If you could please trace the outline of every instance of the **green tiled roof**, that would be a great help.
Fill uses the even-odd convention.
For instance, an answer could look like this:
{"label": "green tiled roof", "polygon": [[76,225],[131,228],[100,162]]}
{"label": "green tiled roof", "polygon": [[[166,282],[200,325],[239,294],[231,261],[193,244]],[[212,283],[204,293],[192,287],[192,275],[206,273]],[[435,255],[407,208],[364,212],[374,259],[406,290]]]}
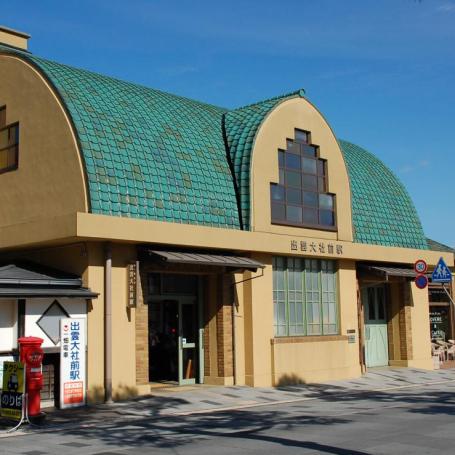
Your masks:
{"label": "green tiled roof", "polygon": [[455,253],[455,249],[444,244],[436,241],[429,238],[426,238],[428,246],[431,251],[450,252]]}
{"label": "green tiled roof", "polygon": [[[280,103],[290,98],[304,96],[303,89],[234,110],[228,110],[42,59],[15,49],[0,46],[0,51],[19,55],[38,68],[55,88],[71,117],[78,139],[86,172],[92,213],[239,229],[250,229],[250,179],[251,153],[258,129],[269,113]],[[414,206],[402,184],[382,162],[360,147],[340,140],[351,184],[354,237],[356,242],[381,245],[428,249],[427,242]]]}
{"label": "green tiled roof", "polygon": [[[222,131],[222,117],[225,110],[217,107],[42,59],[26,53],[19,54],[38,67],[57,90],[73,121],[78,137],[85,165],[91,203],[91,211],[95,213],[239,229],[240,223],[233,177],[227,160]],[[19,53],[9,48],[8,52]]]}
{"label": "green tiled roof", "polygon": [[305,92],[302,88],[300,90],[226,112],[224,119],[224,130],[230,158],[236,181],[243,229],[250,229],[249,223],[250,211],[250,180],[251,152],[257,131],[266,117],[278,104],[287,99],[299,96],[303,97]]}
{"label": "green tiled roof", "polygon": [[360,147],[349,142],[339,141],[345,160],[350,180],[352,200],[352,215],[354,231],[354,242],[421,249],[428,249],[427,241],[414,205],[407,191],[395,175],[378,159],[373,155]]}

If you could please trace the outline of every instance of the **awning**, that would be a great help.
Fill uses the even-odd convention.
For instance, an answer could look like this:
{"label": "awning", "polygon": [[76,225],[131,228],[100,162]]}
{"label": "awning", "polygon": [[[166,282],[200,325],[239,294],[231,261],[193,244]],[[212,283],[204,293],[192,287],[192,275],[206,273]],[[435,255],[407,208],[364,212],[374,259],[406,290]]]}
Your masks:
{"label": "awning", "polygon": [[11,298],[78,297],[87,299],[96,298],[98,294],[82,286],[82,278],[52,269],[46,268],[37,264],[25,263],[21,263],[7,264],[0,267],[0,298]]}
{"label": "awning", "polygon": [[150,256],[167,263],[180,264],[202,265],[211,266],[218,266],[227,267],[235,269],[243,269],[255,271],[259,268],[264,269],[265,265],[259,262],[249,258],[240,256],[235,256],[215,254],[211,254],[187,252],[161,251],[159,250],[149,250],[149,254]]}
{"label": "awning", "polygon": [[410,279],[414,279],[416,276],[416,272],[410,268],[400,267],[368,265],[360,264],[358,269],[364,271],[377,275],[384,277],[387,281],[389,277],[401,277]]}
{"label": "awning", "polygon": [[78,288],[66,288],[44,287],[8,287],[0,286],[0,298],[26,298],[65,297],[78,297],[88,299],[97,298],[98,294],[93,292],[89,289],[80,287]]}

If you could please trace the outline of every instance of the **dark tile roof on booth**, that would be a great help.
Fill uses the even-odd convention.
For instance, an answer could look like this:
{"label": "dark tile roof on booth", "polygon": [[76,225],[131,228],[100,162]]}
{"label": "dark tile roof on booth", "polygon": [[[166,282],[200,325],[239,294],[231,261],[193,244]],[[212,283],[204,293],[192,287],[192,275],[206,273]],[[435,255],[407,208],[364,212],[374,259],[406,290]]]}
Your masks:
{"label": "dark tile roof on booth", "polygon": [[[251,153],[258,130],[269,113],[280,103],[290,98],[305,96],[301,90],[233,110],[225,109],[42,59],[16,49],[0,46],[0,51],[17,55],[34,65],[53,86],[70,115],[79,142],[87,178],[91,213],[236,229],[250,229],[250,179]],[[427,249],[427,242],[414,206],[403,185],[383,163],[367,151],[349,142],[340,141],[351,183],[354,242],[392,246]]]}
{"label": "dark tile roof on booth", "polygon": [[408,193],[400,181],[384,163],[363,148],[349,142],[341,140],[339,141],[345,160],[350,180],[352,201],[352,215],[354,231],[354,241],[361,243],[421,249],[428,249],[427,241],[414,205]]}

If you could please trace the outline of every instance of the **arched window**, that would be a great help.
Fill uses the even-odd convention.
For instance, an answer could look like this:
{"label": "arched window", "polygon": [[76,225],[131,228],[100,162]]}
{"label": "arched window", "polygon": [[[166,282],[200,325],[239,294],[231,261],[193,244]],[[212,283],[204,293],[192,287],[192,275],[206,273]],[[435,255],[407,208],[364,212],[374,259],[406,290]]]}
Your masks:
{"label": "arched window", "polygon": [[311,133],[295,129],[295,136],[293,140],[288,139],[286,150],[278,150],[279,166],[279,184],[271,183],[271,212],[272,223],[313,228],[335,230],[336,225],[335,210],[335,195],[327,193],[327,161],[319,158],[319,147],[311,143]]}

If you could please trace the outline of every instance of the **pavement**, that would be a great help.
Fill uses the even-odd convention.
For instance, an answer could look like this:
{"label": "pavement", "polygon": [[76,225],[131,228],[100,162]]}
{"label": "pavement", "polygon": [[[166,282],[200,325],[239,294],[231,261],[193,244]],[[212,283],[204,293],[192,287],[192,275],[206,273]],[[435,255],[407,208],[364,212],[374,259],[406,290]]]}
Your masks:
{"label": "pavement", "polygon": [[[253,388],[245,386],[214,386],[202,385],[175,387],[165,387],[154,390],[151,395],[127,401],[90,406],[74,409],[46,411],[46,418],[40,429],[58,431],[70,427],[90,428],[104,422],[136,420],[142,418],[149,420],[158,419],[167,416],[188,416],[200,414],[222,413],[228,411],[290,404],[330,397],[344,399],[348,396],[352,399],[357,395],[394,390],[419,388],[441,384],[455,382],[455,370],[439,370],[431,371],[407,368],[379,368],[370,370],[367,374],[357,379],[341,381],[335,381],[318,384],[307,384],[283,386],[272,388]],[[13,437],[28,434],[37,430],[34,426],[24,425],[18,430],[12,433],[5,432],[12,426],[10,422],[0,420],[0,438]]]}

